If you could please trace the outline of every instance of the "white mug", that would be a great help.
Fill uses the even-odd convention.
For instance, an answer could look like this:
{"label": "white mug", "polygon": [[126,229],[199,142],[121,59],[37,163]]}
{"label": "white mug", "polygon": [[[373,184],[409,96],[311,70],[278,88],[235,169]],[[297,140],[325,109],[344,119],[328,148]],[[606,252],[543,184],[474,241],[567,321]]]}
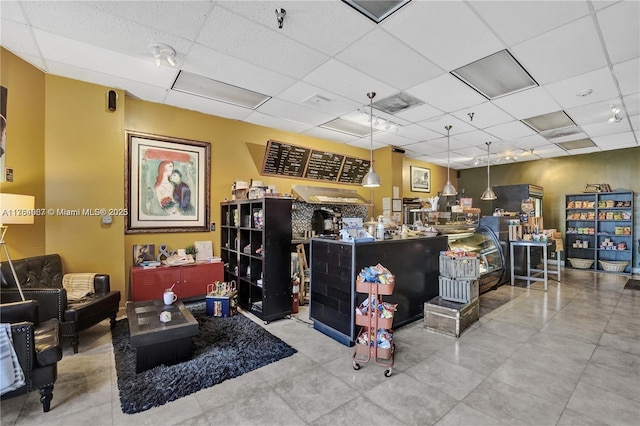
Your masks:
{"label": "white mug", "polygon": [[165,305],[170,305],[177,300],[177,296],[174,292],[170,291],[166,291],[163,296],[163,300]]}

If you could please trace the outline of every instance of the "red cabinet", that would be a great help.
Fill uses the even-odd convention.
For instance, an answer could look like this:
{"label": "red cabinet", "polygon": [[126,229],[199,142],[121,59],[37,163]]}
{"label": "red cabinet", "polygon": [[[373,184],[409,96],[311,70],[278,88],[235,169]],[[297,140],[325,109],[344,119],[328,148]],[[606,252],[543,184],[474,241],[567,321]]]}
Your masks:
{"label": "red cabinet", "polygon": [[151,269],[144,269],[140,267],[131,267],[131,300],[138,301],[161,299],[165,289],[174,286],[173,290],[180,300],[205,298],[208,284],[223,280],[223,265],[220,261],[216,263],[202,263],[191,265],[168,267],[162,266]]}

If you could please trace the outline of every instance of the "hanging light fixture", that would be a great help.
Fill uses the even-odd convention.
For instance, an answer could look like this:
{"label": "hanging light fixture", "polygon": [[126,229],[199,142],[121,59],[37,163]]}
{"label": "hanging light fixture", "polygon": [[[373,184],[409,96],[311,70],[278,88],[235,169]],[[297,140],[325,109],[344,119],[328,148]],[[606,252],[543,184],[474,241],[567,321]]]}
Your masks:
{"label": "hanging light fixture", "polygon": [[457,191],[455,187],[451,184],[450,177],[450,129],[452,128],[451,124],[444,127],[447,131],[447,181],[442,191],[441,196],[453,196],[457,195]]}
{"label": "hanging light fixture", "polygon": [[483,200],[493,200],[497,199],[497,197],[493,190],[491,189],[490,180],[490,148],[491,142],[486,142],[487,148],[487,188],[483,193],[481,196],[482,201]]}
{"label": "hanging light fixture", "polygon": [[374,171],[373,162],[373,119],[372,100],[376,94],[375,92],[370,92],[366,94],[370,100],[370,115],[369,119],[370,125],[370,167],[368,173],[364,177],[362,181],[362,187],[379,187],[381,182],[378,174]]}

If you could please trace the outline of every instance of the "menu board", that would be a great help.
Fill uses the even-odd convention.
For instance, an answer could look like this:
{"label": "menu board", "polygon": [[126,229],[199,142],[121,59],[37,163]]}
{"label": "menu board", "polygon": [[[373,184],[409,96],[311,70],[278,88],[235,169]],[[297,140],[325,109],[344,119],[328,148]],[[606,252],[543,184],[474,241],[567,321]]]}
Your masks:
{"label": "menu board", "polygon": [[261,173],[265,175],[276,175],[282,177],[287,177],[347,184],[360,184],[364,176],[368,172],[370,161],[329,152],[311,149],[272,140],[268,140]]}
{"label": "menu board", "polygon": [[370,161],[352,157],[345,157],[344,164],[338,179],[338,182],[343,183],[356,184],[360,184],[368,171],[370,166]]}
{"label": "menu board", "polygon": [[313,150],[310,155],[306,171],[304,177],[308,179],[331,181],[336,181],[343,162],[344,156],[331,153]]}
{"label": "menu board", "polygon": [[293,177],[302,177],[310,154],[310,150],[306,148],[287,144],[270,140],[267,145],[266,152],[264,160],[262,173]]}

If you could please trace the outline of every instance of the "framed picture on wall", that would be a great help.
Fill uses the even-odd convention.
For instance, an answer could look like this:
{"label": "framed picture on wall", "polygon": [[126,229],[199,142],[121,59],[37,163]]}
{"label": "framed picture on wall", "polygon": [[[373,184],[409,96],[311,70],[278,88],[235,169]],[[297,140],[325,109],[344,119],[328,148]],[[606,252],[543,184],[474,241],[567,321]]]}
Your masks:
{"label": "framed picture on wall", "polygon": [[125,186],[126,206],[128,212],[125,233],[184,232],[208,232],[210,189],[210,143],[176,138],[137,133],[127,132],[127,145]]}
{"label": "framed picture on wall", "polygon": [[410,166],[411,185],[410,189],[414,192],[430,192],[430,169],[414,166]]}

